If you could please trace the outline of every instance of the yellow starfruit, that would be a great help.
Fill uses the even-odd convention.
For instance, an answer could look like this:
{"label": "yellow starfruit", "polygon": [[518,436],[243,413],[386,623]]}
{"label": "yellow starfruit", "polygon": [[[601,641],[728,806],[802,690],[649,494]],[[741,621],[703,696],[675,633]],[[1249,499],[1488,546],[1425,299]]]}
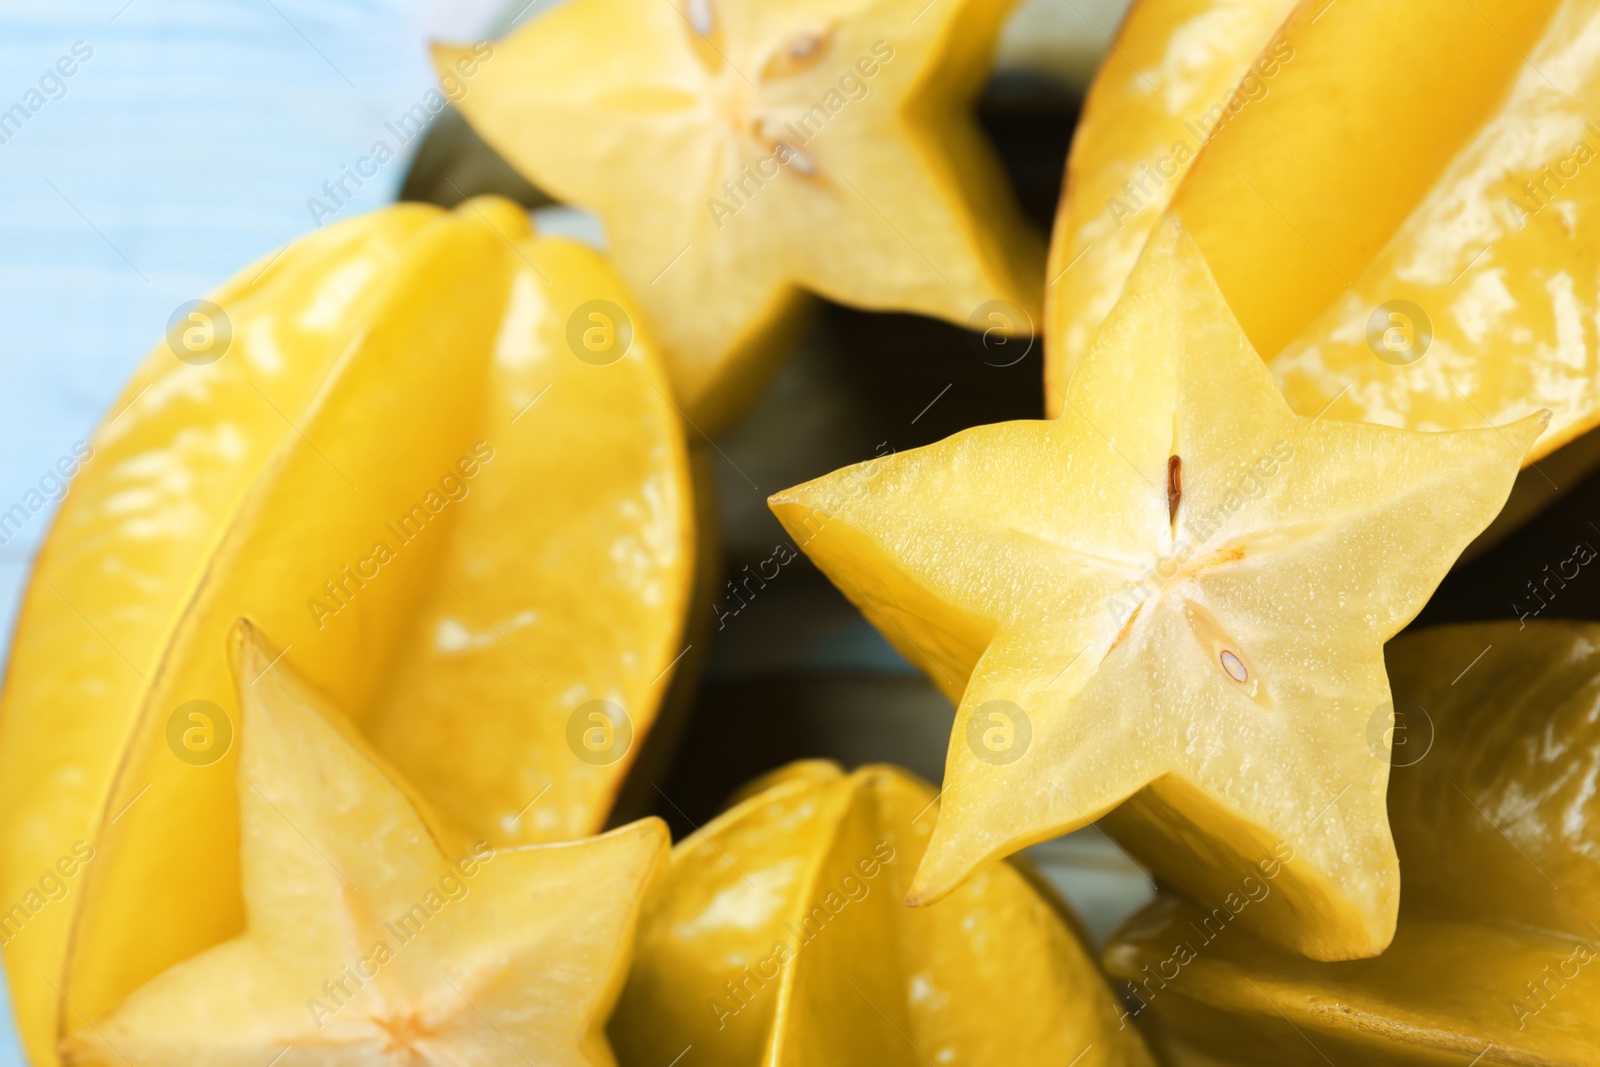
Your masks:
{"label": "yellow starfruit", "polygon": [[[1594,1063],[1600,1039],[1600,808],[1594,786],[1600,767],[1600,625],[1534,621],[1449,626],[1403,635],[1387,649],[1395,703],[1373,719],[1374,757],[1394,760],[1388,804],[1405,882],[1401,916],[1393,944],[1379,959],[1324,965],[1281,953],[1234,926],[1233,911],[1272,887],[1261,879],[1236,887],[1235,900],[1162,898],[1124,924],[1106,948],[1106,965],[1130,984],[1141,1006],[1135,1012],[1181,1064],[1315,1065],[1360,1063],[1413,1067],[1446,1063],[1575,1067]],[[1383,734],[1404,731],[1405,744],[1390,751]]]}
{"label": "yellow starfruit", "polygon": [[619,270],[637,296],[664,347],[679,401],[691,421],[708,432],[725,425],[750,401],[776,365],[810,292],[865,308],[912,311],[1013,333],[1030,333],[1041,310],[1044,246],[1023,220],[1000,168],[968,111],[986,73],[1010,0],[904,0],[868,6],[831,0],[659,0],[576,0],[530,19],[482,61],[468,49],[439,47],[435,58],[442,76],[473,70],[459,107],[486,140],[541,189],[599,215]]}
{"label": "yellow starfruit", "polygon": [[117,1067],[224,1067],[399,1063],[612,1065],[603,1026],[625,975],[641,900],[667,860],[667,832],[659,819],[642,820],[600,837],[577,842],[504,848],[438,836],[386,766],[294,672],[247,624],[240,624],[232,658],[240,695],[237,803],[247,927],[241,935],[173,965],[135,991],[105,1019],[77,1018],[63,1046],[64,1063]]}
{"label": "yellow starfruit", "polygon": [[[1266,3],[1211,49],[1192,48],[1192,83],[1231,86],[1229,112],[1178,178],[1145,196],[1120,144],[1159,145],[1172,116],[1145,116],[1127,99],[1150,85],[1118,59],[1109,60],[1091,99],[1119,102],[1104,118],[1118,129],[1079,138],[1053,255],[1050,325],[1046,336],[1047,410],[1060,413],[1064,384],[1125,278],[1132,245],[1165,201],[1192,231],[1246,333],[1298,413],[1434,431],[1499,425],[1546,408],[1552,425],[1526,459],[1533,464],[1600,424],[1599,260],[1587,235],[1588,214],[1600,209],[1600,187],[1583,173],[1600,152],[1600,61],[1588,44],[1600,28],[1600,4],[1592,0],[1426,0],[1398,5],[1381,0],[1303,0],[1275,32]],[[1523,477],[1506,519],[1521,518],[1574,482],[1600,454],[1600,438],[1589,438]],[[1181,37],[1180,5],[1140,3],[1129,17],[1145,78],[1155,78],[1148,40]],[[1136,212],[1119,230],[1103,221],[1121,208]],[[1136,184],[1132,197],[1116,195],[1124,179]]]}
{"label": "yellow starfruit", "polygon": [[784,769],[744,790],[744,799],[675,848],[671,865],[640,919],[635,963],[609,1029],[623,1067],[668,1064],[677,1055],[714,1067],[820,1067],[839,1064],[989,1064],[1145,1067],[1153,1062],[1132,1024],[1125,1021],[1059,902],[1009,862],[993,867],[932,909],[909,910],[900,902],[927,841],[938,799],[931,787],[893,766],[872,766],[845,775],[835,764],[810,760]]}
{"label": "yellow starfruit", "polygon": [[1297,0],[1140,0],[1131,7],[1088,92],[1073,139],[1048,255],[1044,335],[1047,411],[1059,415],[1069,370],[1081,359],[1119,295],[1149,237],[1197,155],[1218,125],[1270,91],[1270,82],[1293,57],[1292,45],[1271,39]]}
{"label": "yellow starfruit", "polygon": [[1223,300],[1191,238],[1173,221],[1164,223],[1070,384],[1061,418],[976,427],[933,445],[860,464],[774,496],[770,505],[796,541],[901,652],[929,673],[958,707],[949,743],[939,820],[911,893],[915,902],[938,900],[984,862],[1107,816],[1114,832],[1165,881],[1204,896],[1268,862],[1282,862],[1278,893],[1244,919],[1264,937],[1319,959],[1376,955],[1392,937],[1400,884],[1384,807],[1387,766],[1369,753],[1365,724],[1389,696],[1381,647],[1419,611],[1459,553],[1499,510],[1542,417],[1504,427],[1433,435],[1294,415]]}
{"label": "yellow starfruit", "polygon": [[682,428],[649,336],[605,260],[582,245],[530,235],[526,214],[505,201],[480,200],[452,212],[408,204],[330,227],[239,274],[148,357],[103,425],[41,553],[19,619],[0,715],[0,901],[15,902],[63,853],[92,850],[65,899],[41,910],[3,947],[22,1036],[37,1066],[50,1065],[67,1004],[96,1019],[165,968],[232,937],[244,927],[232,740],[237,711],[224,648],[233,620],[248,614],[282,642],[284,661],[330,698],[445,817],[491,845],[574,838],[600,830],[685,648],[684,615],[695,564],[693,503]]}

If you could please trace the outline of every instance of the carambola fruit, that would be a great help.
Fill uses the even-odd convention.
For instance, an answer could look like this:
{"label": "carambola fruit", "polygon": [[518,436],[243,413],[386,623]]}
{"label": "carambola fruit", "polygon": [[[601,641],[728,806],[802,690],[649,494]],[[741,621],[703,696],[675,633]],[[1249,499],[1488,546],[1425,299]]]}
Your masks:
{"label": "carambola fruit", "polygon": [[285,662],[325,694],[444,816],[491,845],[574,838],[600,830],[685,647],[684,618],[696,556],[689,468],[680,422],[648,334],[603,258],[578,244],[530,236],[525,213],[503,200],[472,200],[453,213],[408,204],[326,228],[245,271],[214,294],[210,320],[231,324],[231,345],[209,345],[203,329],[155,348],[92,440],[95,455],[78,476],[42,550],[21,611],[0,714],[0,900],[15,901],[75,845],[94,850],[64,899],[38,911],[3,946],[21,1033],[36,1066],[50,1065],[67,1004],[96,1019],[165,968],[233,936],[244,927],[232,734],[238,718],[224,644],[235,619],[248,614],[280,643]]}
{"label": "carambola fruit", "polygon": [[[1190,229],[1255,350],[1266,359],[1292,407],[1301,414],[1435,431],[1501,425],[1546,408],[1551,426],[1535,445],[1501,527],[1524,518],[1600,458],[1600,436],[1543,459],[1600,423],[1600,254],[1591,231],[1600,188],[1586,173],[1600,154],[1600,60],[1588,43],[1600,27],[1597,0],[1336,0],[1307,0],[1266,40],[1267,11],[1207,52],[1192,49],[1194,83],[1240,76],[1239,54],[1262,46],[1240,107],[1220,123],[1186,173],[1156,193]],[[1052,279],[1092,240],[1084,259],[1051,286],[1051,328],[1046,337],[1047,410],[1060,413],[1063,387],[1121,280],[1101,258],[1138,237],[1142,214],[1105,233],[1058,229]],[[1079,139],[1063,219],[1107,218],[1114,190],[1169,153],[1158,132],[1171,118],[1123,106],[1118,142],[1153,144],[1148,159],[1112,154],[1110,133]],[[1169,5],[1144,3],[1130,14],[1130,27],[1173,27]],[[1124,63],[1113,57],[1091,99],[1102,100],[1127,76]]]}
{"label": "carambola fruit", "polygon": [[1044,330],[1047,410],[1059,414],[1070,369],[1082,358],[1127,281],[1148,238],[1213,130],[1269,91],[1271,80],[1294,54],[1287,42],[1271,40],[1296,0],[1138,0],[1130,8],[1091,85],[1073,137],[1049,251]]}
{"label": "carambola fruit", "polygon": [[1600,1045],[1600,807],[1595,790],[1600,765],[1600,625],[1535,621],[1450,626],[1403,635],[1387,648],[1395,705],[1372,722],[1375,741],[1392,728],[1406,743],[1396,747],[1388,803],[1403,876],[1402,909],[1394,942],[1379,959],[1325,965],[1286,955],[1234,926],[1231,913],[1264,890],[1261,884],[1235,886],[1235,897],[1161,898],[1114,933],[1104,959],[1141,1002],[1135,1018],[1159,1037],[1178,1064],[1228,1063],[1264,1067],[1323,1067],[1326,1063],[1421,1067],[1438,1064],[1585,1067],[1595,1062]]}
{"label": "carambola fruit", "polygon": [[407,1062],[501,1067],[614,1064],[602,1028],[627,969],[640,902],[666,861],[667,832],[660,820],[641,820],[600,837],[568,843],[498,848],[441,831],[438,819],[424,815],[386,767],[343,723],[344,717],[294,675],[251,627],[242,623],[234,634],[232,659],[239,688],[237,794],[247,926],[239,936],[177,963],[135,991],[105,1019],[72,1018],[63,1061],[105,1067],[309,1067]]}
{"label": "carambola fruit", "polygon": [[828,0],[575,0],[532,19],[494,47],[492,59],[481,61],[467,49],[439,47],[435,58],[442,75],[473,65],[460,108],[477,131],[541,189],[600,216],[615,261],[663,344],[678,400],[690,420],[707,433],[729,423],[766,381],[812,292],[856,307],[917,312],[1008,333],[1031,334],[1040,315],[1044,246],[1023,220],[996,159],[970,115],[971,100],[985,79],[1008,0],[906,0],[867,6]]}
{"label": "carambola fruit", "polygon": [[1070,381],[1061,418],[974,427],[934,445],[869,461],[775,495],[770,504],[798,544],[901,652],[927,672],[957,705],[937,826],[911,891],[914,902],[936,901],[987,861],[1100,819],[1164,881],[1205,897],[1267,863],[1280,863],[1276,893],[1243,920],[1263,937],[1319,959],[1378,954],[1391,939],[1401,886],[1384,807],[1388,765],[1370,751],[1366,725],[1389,698],[1381,647],[1419,611],[1462,549],[1496,514],[1543,419],[1537,415],[1506,427],[1432,434],[1294,415],[1229,311],[1191,238],[1172,220],[1159,227],[1122,297]]}
{"label": "carambola fruit", "polygon": [[1064,908],[1020,866],[997,864],[930,909],[908,909],[901,902],[934,821],[937,797],[932,788],[897,768],[871,765],[846,775],[831,762],[809,761],[791,765],[747,787],[740,802],[675,847],[670,868],[647,903],[639,924],[635,963],[609,1029],[624,1067],[654,1067],[683,1054],[708,1067],[831,1067],[839,1065],[1010,1064],[1016,1067],[1150,1067],[1149,1053],[1107,989]]}

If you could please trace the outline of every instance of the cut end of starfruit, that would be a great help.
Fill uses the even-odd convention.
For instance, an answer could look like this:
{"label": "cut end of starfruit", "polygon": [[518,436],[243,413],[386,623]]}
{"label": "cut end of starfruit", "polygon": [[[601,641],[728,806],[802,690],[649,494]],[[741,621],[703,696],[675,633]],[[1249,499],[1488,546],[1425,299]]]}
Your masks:
{"label": "cut end of starfruit", "polygon": [[1247,922],[1264,937],[1320,959],[1376,955],[1391,938],[1400,886],[1383,803],[1388,768],[1366,742],[1366,722],[1389,697],[1381,646],[1416,615],[1467,543],[1493,519],[1544,420],[1536,415],[1505,427],[1433,435],[1294,415],[1229,310],[1192,238],[1171,219],[1158,228],[1122,298],[1070,382],[1061,419],[975,427],[934,445],[869,461],[773,496],[771,507],[797,542],[890,641],[958,703],[937,827],[912,889],[914,901],[936,901],[988,861],[1111,814],[1111,828],[1164,879],[1206,900],[1269,864],[1284,868],[1272,903],[1253,909]]}
{"label": "cut end of starfruit", "polygon": [[132,993],[104,1018],[75,1018],[59,1052],[68,1065],[314,1064],[395,1061],[511,1063],[533,1056],[551,1064],[612,1064],[602,1029],[627,967],[634,926],[646,889],[666,863],[667,834],[660,820],[638,822],[601,837],[568,844],[504,848],[443,838],[383,763],[251,627],[241,623],[233,640],[239,696],[237,798],[246,929],[240,935],[171,966]]}
{"label": "cut end of starfruit", "polygon": [[689,1046],[708,1064],[789,1067],[845,1063],[993,1063],[1146,1066],[1153,1062],[1133,1028],[1124,1025],[1099,973],[1058,908],[1010,863],[994,866],[932,909],[909,910],[900,903],[928,837],[939,799],[931,787],[898,769],[873,765],[849,774],[823,761],[806,761],[764,778],[736,805],[676,847],[668,873],[652,896],[640,922],[635,964],[609,1029],[624,1067],[666,1062]]}
{"label": "cut end of starfruit", "polygon": [[1332,1062],[1422,1065],[1470,1062],[1568,1067],[1591,1063],[1600,1041],[1600,1000],[1588,971],[1600,958],[1600,832],[1600,807],[1592,784],[1600,770],[1600,625],[1535,621],[1441,627],[1402,636],[1387,649],[1395,699],[1372,718],[1371,737],[1393,766],[1388,801],[1406,889],[1394,942],[1381,957],[1356,964],[1318,964],[1263,944],[1236,920],[1276,888],[1263,877],[1239,885],[1234,901],[1201,903],[1165,896],[1126,923],[1110,940],[1104,962],[1139,1002],[1134,1016],[1180,1062],[1231,1062],[1261,1067]]}
{"label": "cut end of starfruit", "polygon": [[576,0],[533,17],[501,41],[433,49],[436,68],[472,127],[535,185],[600,217],[617,264],[663,343],[678,402],[694,425],[711,434],[731,423],[759,393],[796,336],[814,293],[852,306],[926,314],[978,329],[1032,336],[1042,315],[1043,243],[1023,218],[997,159],[971,116],[971,104],[987,73],[1009,2],[959,0],[934,6],[915,0],[852,8],[771,7],[756,0],[674,0],[643,8],[629,0]]}

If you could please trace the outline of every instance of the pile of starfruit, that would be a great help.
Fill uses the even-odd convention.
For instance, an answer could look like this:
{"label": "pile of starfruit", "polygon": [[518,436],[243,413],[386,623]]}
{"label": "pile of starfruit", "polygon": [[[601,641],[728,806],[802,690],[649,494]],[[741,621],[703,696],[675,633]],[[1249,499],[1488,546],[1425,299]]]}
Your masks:
{"label": "pile of starfruit", "polygon": [[[541,194],[599,218],[606,251],[539,232],[519,203],[477,195],[450,209],[406,203],[306,235],[180,311],[96,431],[32,571],[0,701],[0,934],[18,1029],[35,1066],[610,1065],[629,1067],[1066,1067],[1241,1064],[1600,1064],[1600,769],[1600,625],[1581,622],[1591,541],[1523,565],[1501,617],[1405,632],[1461,558],[1531,528],[1600,454],[1600,0],[1137,0],[1084,103],[1047,252],[973,115],[1011,6],[1004,0],[844,4],[823,0],[568,0],[495,41],[434,50],[471,128]],[[885,763],[846,769],[825,750],[760,776],[674,845],[659,814],[689,818],[661,785],[695,708],[718,583],[717,437],[750,415],[822,301],[942,318],[997,344],[1043,343],[1045,419],[974,426],[928,447],[883,452],[770,497],[789,559],[807,558],[953,706],[942,784]],[[1157,886],[1102,946],[1022,849],[1093,824]]]}

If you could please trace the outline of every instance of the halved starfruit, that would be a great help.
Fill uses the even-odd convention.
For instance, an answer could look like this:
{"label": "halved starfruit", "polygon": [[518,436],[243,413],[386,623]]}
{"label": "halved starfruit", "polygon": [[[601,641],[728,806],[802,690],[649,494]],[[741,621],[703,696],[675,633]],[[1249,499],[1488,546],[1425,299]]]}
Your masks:
{"label": "halved starfruit", "polygon": [[693,505],[685,444],[653,346],[604,259],[578,244],[530,236],[525,214],[505,201],[471,201],[454,213],[409,204],[327,228],[238,275],[152,352],[104,424],[41,553],[20,617],[0,717],[0,899],[15,900],[75,847],[94,852],[65,899],[35,913],[4,948],[22,1034],[36,1065],[48,1065],[66,1011],[97,1019],[155,974],[238,933],[244,924],[232,742],[237,708],[224,649],[234,619],[249,614],[281,642],[284,660],[327,696],[444,816],[491,845],[581,837],[603,826],[623,775],[651,727],[684,643],[684,615],[695,563]]}
{"label": "halved starfruit", "polygon": [[1221,123],[1270,91],[1270,81],[1295,54],[1287,41],[1272,39],[1297,0],[1138,0],[1130,9],[1089,90],[1072,142],[1049,250],[1044,333],[1047,410],[1059,415],[1069,370],[1084,356],[1097,330],[1117,300],[1145,244],[1202,147]]}
{"label": "halved starfruit", "polygon": [[[1587,44],[1600,25],[1597,0],[1417,0],[1303,0],[1268,42],[1233,95],[1242,105],[1220,123],[1172,195],[1172,210],[1189,226],[1246,333],[1299,413],[1434,431],[1500,425],[1544,408],[1553,412],[1550,429],[1527,458],[1533,464],[1600,424],[1600,294],[1600,251],[1588,227],[1600,204],[1600,186],[1585,174],[1600,152],[1600,57]],[[1049,411],[1062,411],[1061,390],[1120,282],[1118,271],[1078,276],[1139,229],[1131,225],[1100,237],[1081,226],[1058,235],[1057,272],[1081,252],[1086,257],[1054,286],[1054,328],[1046,343]],[[1086,202],[1065,205],[1073,220],[1116,209],[1106,200],[1125,179],[1138,185],[1172,148],[1152,146],[1150,159],[1115,158],[1100,137],[1085,141],[1074,171]],[[1589,437],[1524,476],[1503,524],[1526,516],[1600,457],[1600,437]],[[1194,83],[1236,77],[1271,13],[1217,37],[1220,48],[1174,48],[1195,62]],[[1117,117],[1135,121],[1119,140],[1159,145],[1160,119],[1139,120],[1133,108],[1122,108]],[[1166,5],[1136,7],[1131,25],[1165,24],[1177,45],[1179,28]],[[1114,59],[1105,68],[1108,96],[1126,74]]]}
{"label": "halved starfruit", "polygon": [[784,769],[746,789],[744,799],[675,848],[669,871],[652,895],[640,920],[635,962],[609,1030],[624,1067],[665,1064],[686,1053],[714,1067],[958,1064],[1073,1065],[1149,1065],[1150,1055],[1110,994],[1063,904],[1020,866],[998,864],[931,909],[909,910],[901,902],[929,836],[938,797],[927,784],[891,766],[871,766],[847,775],[831,762],[807,761]]}
{"label": "halved starfruit", "polygon": [[1272,940],[1323,960],[1376,955],[1392,937],[1400,885],[1383,803],[1388,769],[1369,752],[1366,723],[1389,696],[1381,647],[1418,613],[1462,549],[1498,512],[1542,417],[1491,429],[1432,434],[1294,415],[1226,305],[1193,241],[1170,219],[1158,228],[1124,294],[1069,384],[1062,417],[976,427],[924,448],[867,461],[774,496],[770,504],[796,541],[899,650],[924,669],[959,706],[949,743],[939,820],[911,893],[921,903],[938,899],[986,862],[1109,815],[1109,827],[1167,882],[1206,895],[1291,852],[1271,903],[1251,910],[1247,923]]}
{"label": "halved starfruit", "polygon": [[[1388,805],[1405,881],[1400,923],[1392,946],[1378,959],[1322,965],[1275,951],[1238,927],[1237,919],[1275,892],[1271,881],[1260,876],[1198,901],[1164,897],[1130,920],[1111,939],[1104,960],[1143,1004],[1136,1013],[1181,1064],[1322,1065],[1326,1063],[1400,1065],[1467,1064],[1578,1067],[1595,1063],[1600,1039],[1600,811],[1595,789],[1600,759],[1600,625],[1533,621],[1450,626],[1402,636],[1387,649],[1395,700],[1373,717],[1374,760],[1394,759]],[[1390,752],[1385,734],[1405,739]]]}
{"label": "halved starfruit", "polygon": [[667,860],[667,828],[652,818],[595,838],[569,843],[499,848],[449,832],[398,784],[394,773],[311,688],[245,623],[234,633],[232,661],[238,686],[237,809],[247,925],[240,935],[176,963],[133,992],[104,1019],[72,1017],[63,1062],[101,1067],[236,1067],[269,1063],[292,1067],[368,1063],[608,1065],[613,1062],[602,1028],[626,973],[639,906]]}
{"label": "halved starfruit", "polygon": [[997,161],[969,115],[971,100],[985,78],[1010,0],[901,0],[872,6],[825,0],[659,0],[575,0],[534,18],[484,54],[442,46],[435,54],[440,73],[468,85],[458,105],[477,131],[542,190],[600,216],[620,273],[633,289],[663,344],[677,395],[691,421],[709,433],[733,419],[771,374],[812,292],[853,306],[918,312],[1005,333],[1031,333],[1041,309],[1044,245],[1024,222]]}

